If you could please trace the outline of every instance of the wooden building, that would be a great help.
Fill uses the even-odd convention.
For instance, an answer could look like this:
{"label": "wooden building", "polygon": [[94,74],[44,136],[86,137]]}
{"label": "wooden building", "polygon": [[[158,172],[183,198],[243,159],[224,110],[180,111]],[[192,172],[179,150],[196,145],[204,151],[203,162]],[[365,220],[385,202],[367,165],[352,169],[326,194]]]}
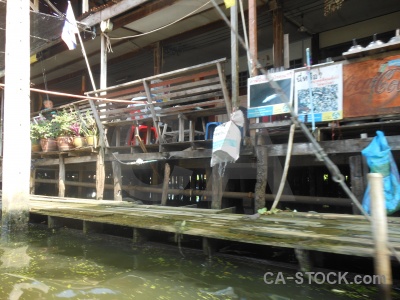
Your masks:
{"label": "wooden building", "polygon": [[[212,131],[216,125],[228,121],[231,110],[240,109],[246,114],[248,108],[247,79],[259,75],[254,59],[249,59],[213,5],[217,3],[221,11],[229,16],[234,30],[248,32],[250,54],[257,59],[264,70],[301,69],[306,63],[306,48],[310,48],[312,65],[343,65],[343,105],[341,118],[317,122],[313,135],[344,176],[346,183],[361,202],[365,190],[367,167],[360,153],[369,143],[377,130],[382,130],[387,136],[397,161],[400,96],[397,69],[400,56],[398,40],[388,43],[396,34],[396,21],[400,13],[397,1],[363,1],[361,6],[355,1],[243,1],[244,24],[241,20],[240,2],[226,10],[222,0],[216,2],[177,0],[145,1],[91,1],[71,1],[80,27],[82,40],[91,69],[89,73],[80,50],[69,51],[61,39],[46,43],[32,58],[31,79],[36,88],[65,93],[56,95],[49,94],[58,112],[65,109],[82,114],[88,113],[97,120],[100,136],[98,145],[74,148],[69,150],[32,153],[32,193],[68,197],[124,200],[174,206],[195,205],[200,208],[236,207],[236,212],[251,214],[258,209],[271,204],[278,190],[284,167],[289,135],[290,115],[285,114],[248,118],[243,130],[240,157],[235,163],[228,164],[221,178],[217,168],[209,166],[212,153]],[[346,193],[331,179],[332,175],[323,163],[316,158],[312,145],[298,126],[295,131],[289,171],[280,207],[306,211],[357,213]],[[67,8],[60,6],[54,1],[33,1],[32,9],[54,14]],[[354,38],[364,47],[368,45],[374,33],[385,44],[357,52],[348,52]],[[40,113],[46,94],[31,92],[32,119]],[[88,99],[76,100],[65,94],[83,95]],[[87,96],[104,98],[112,100],[95,100]]]}

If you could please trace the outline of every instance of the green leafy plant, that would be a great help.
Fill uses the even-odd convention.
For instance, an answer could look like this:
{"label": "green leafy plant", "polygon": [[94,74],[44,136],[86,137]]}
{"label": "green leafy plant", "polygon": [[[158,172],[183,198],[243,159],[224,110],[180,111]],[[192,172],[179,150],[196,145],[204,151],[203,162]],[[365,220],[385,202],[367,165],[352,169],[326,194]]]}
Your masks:
{"label": "green leafy plant", "polygon": [[52,121],[46,120],[44,120],[37,123],[31,123],[30,130],[30,136],[32,141],[37,140],[44,138],[53,138],[57,137],[58,133],[58,129]]}
{"label": "green leafy plant", "polygon": [[51,119],[51,123],[54,125],[58,132],[57,131],[57,136],[67,136],[74,135],[74,131],[73,131],[72,127],[77,121],[77,117],[75,112],[73,111],[68,111],[64,109],[65,110],[59,111],[58,111],[56,115],[54,115],[52,121]]}
{"label": "green leafy plant", "polygon": [[90,113],[90,111],[86,111],[86,114],[82,115],[80,115],[81,131],[82,132],[84,136],[97,136],[98,134],[98,130],[96,122],[94,118]]}

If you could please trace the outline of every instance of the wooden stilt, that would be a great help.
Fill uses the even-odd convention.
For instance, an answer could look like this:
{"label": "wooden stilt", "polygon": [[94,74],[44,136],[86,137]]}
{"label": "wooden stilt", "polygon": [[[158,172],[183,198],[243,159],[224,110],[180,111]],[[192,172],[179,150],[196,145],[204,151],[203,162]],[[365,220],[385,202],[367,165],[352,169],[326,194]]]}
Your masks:
{"label": "wooden stilt", "polygon": [[105,156],[103,147],[101,147],[97,156],[96,169],[96,199],[98,200],[102,200],[104,196],[105,173],[105,169],[104,156]]}
{"label": "wooden stilt", "polygon": [[65,164],[64,157],[61,153],[59,156],[59,167],[58,186],[58,196],[60,197],[64,197],[65,195],[65,181],[66,177]]}
{"label": "wooden stilt", "polygon": [[[361,155],[356,155],[358,156],[353,156],[349,157],[350,175],[351,185],[351,189],[353,193],[359,201],[361,203],[363,198],[366,186],[364,184],[364,176],[362,159]],[[361,214],[360,210],[354,205],[353,206],[353,214]]]}
{"label": "wooden stilt", "polygon": [[48,228],[50,229],[54,229],[62,227],[62,222],[60,218],[56,217],[48,216]]}
{"label": "wooden stilt", "polygon": [[161,205],[165,206],[167,203],[168,192],[170,173],[170,167],[168,163],[166,163],[164,169],[164,176],[162,194],[161,201]]}
{"label": "wooden stilt", "polygon": [[103,231],[104,224],[102,223],[92,222],[84,220],[83,223],[83,232],[84,234],[97,233],[102,233]]}
{"label": "wooden stilt", "polygon": [[220,175],[219,174],[219,167],[220,166],[216,165],[212,167],[212,175],[211,179],[213,183],[212,186],[212,201],[211,208],[214,209],[221,209],[222,203],[222,179]]}
{"label": "wooden stilt", "polygon": [[267,183],[268,165],[268,154],[267,149],[264,145],[256,146],[257,164],[257,179],[255,187],[255,213],[257,210],[265,207],[265,192]]}
{"label": "wooden stilt", "polygon": [[114,160],[112,162],[113,175],[114,183],[114,200],[118,201],[122,201],[122,176],[121,165],[118,161]]}

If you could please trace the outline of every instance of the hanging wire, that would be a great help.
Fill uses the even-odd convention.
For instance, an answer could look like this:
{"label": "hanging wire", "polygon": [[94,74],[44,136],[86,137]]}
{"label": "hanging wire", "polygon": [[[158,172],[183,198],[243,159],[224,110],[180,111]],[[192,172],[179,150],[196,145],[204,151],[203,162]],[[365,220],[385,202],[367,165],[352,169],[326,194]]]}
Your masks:
{"label": "hanging wire", "polygon": [[[43,64],[43,54],[44,53],[40,52],[40,63],[42,71],[43,80],[44,82],[45,90],[48,91],[47,80],[46,71]],[[46,95],[46,99],[49,100],[49,96],[47,92]]]}
{"label": "hanging wire", "polygon": [[[289,111],[291,115],[291,120],[296,126],[300,127],[307,139],[309,140],[313,147],[314,154],[318,160],[322,161],[328,169],[332,175],[332,180],[340,185],[352,202],[360,211],[367,220],[371,223],[372,219],[366,212],[358,200],[349,188],[345,182],[345,178],[338,168],[327,155],[326,153],[317,141],[304,123],[299,121],[296,113],[290,105],[288,105]],[[286,95],[277,83],[269,75],[267,71],[263,68],[258,59],[253,56],[242,37],[239,34],[231,25],[229,20],[218,5],[215,0],[211,0],[215,8],[232,32],[237,36],[238,40],[242,46],[251,57],[251,59],[255,62],[257,67],[261,72],[261,73],[267,77],[269,83],[274,90],[281,98],[285,103],[289,104],[289,101]],[[388,241],[387,246],[391,251],[397,260],[400,263],[400,257],[392,245],[391,246]]]}

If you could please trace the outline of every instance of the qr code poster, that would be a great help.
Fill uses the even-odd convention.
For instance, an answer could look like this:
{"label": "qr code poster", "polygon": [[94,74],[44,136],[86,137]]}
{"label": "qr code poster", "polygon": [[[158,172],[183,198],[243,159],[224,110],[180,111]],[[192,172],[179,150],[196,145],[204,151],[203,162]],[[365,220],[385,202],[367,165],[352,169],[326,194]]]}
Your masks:
{"label": "qr code poster", "polygon": [[[248,118],[252,118],[266,116],[288,113],[290,110],[288,105],[292,105],[293,99],[293,83],[294,69],[282,72],[272,73],[267,76],[263,75],[252,77],[248,79],[248,112],[247,114]],[[272,80],[278,85],[286,97],[281,97],[270,84]]]}
{"label": "qr code poster", "polygon": [[338,120],[343,119],[343,71],[342,64],[333,64],[335,65],[317,67],[311,68],[311,84],[309,77],[309,70],[295,71],[295,111],[298,115],[301,122],[312,122],[312,112],[314,112],[314,122],[318,122]]}

